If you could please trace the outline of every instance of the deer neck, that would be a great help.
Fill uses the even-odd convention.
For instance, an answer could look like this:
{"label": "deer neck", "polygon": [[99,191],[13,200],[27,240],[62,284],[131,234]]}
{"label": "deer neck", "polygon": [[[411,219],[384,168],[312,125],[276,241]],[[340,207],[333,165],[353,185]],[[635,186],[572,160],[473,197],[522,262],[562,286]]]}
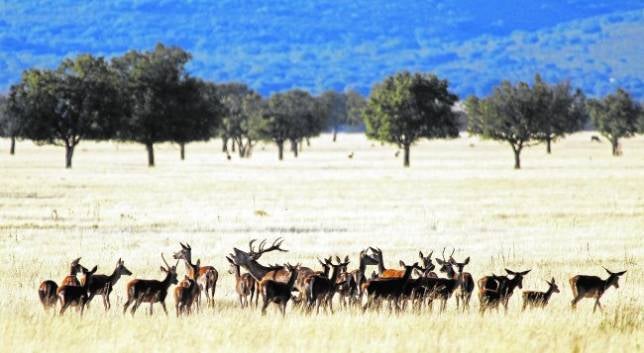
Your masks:
{"label": "deer neck", "polygon": [[551,296],[554,292],[554,287],[549,287],[549,289],[545,292],[544,296],[544,300],[547,301],[548,301]]}
{"label": "deer neck", "polygon": [[161,282],[163,286],[167,290],[171,284],[171,278],[172,276],[170,272],[166,272],[166,274],[165,278]]}
{"label": "deer neck", "polygon": [[196,280],[198,276],[198,270],[196,264],[192,264],[191,261],[190,257],[189,256],[183,259],[188,273],[193,280]]}
{"label": "deer neck", "polygon": [[386,270],[386,268],[385,268],[382,254],[379,254],[378,257],[378,270],[380,274],[384,273]]}
{"label": "deer neck", "polygon": [[240,266],[238,265],[236,265],[234,266],[235,270],[235,275],[236,279],[239,279],[241,276],[240,270]]}
{"label": "deer neck", "polygon": [[250,273],[252,277],[259,281],[260,280],[269,272],[273,269],[260,264],[254,260],[252,260],[247,263],[240,266],[244,267]]}
{"label": "deer neck", "polygon": [[116,284],[116,282],[120,279],[121,275],[121,273],[117,270],[119,269],[115,269],[108,279],[109,279],[109,283],[112,285]]}
{"label": "deer neck", "polygon": [[404,282],[407,282],[409,279],[411,275],[413,268],[411,267],[407,268],[405,268],[405,270],[404,274],[402,278]]}
{"label": "deer neck", "polygon": [[340,272],[340,267],[333,267],[333,269],[331,273],[331,276],[330,281],[332,285],[335,285],[338,275],[339,270]]}
{"label": "deer neck", "polygon": [[297,270],[293,270],[291,274],[290,275],[288,283],[287,282],[287,287],[291,290],[294,284],[298,274]]}

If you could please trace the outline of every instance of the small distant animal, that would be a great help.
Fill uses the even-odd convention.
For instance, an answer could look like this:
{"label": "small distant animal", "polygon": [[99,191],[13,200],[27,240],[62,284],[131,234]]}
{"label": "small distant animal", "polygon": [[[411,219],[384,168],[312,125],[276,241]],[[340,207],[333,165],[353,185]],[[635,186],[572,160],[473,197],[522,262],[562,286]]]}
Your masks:
{"label": "small distant animal", "polygon": [[400,150],[397,150],[395,153],[394,157],[395,156],[396,159],[400,154]]}
{"label": "small distant animal", "polygon": [[231,160],[231,155],[227,153],[227,157],[226,155],[227,160]]}
{"label": "small distant animal", "polygon": [[528,307],[546,307],[550,298],[553,293],[559,293],[560,291],[557,285],[556,285],[554,277],[550,281],[546,281],[549,286],[548,290],[546,292],[530,291],[524,291],[522,295],[523,295],[523,305],[522,310],[524,310]]}
{"label": "small distant animal", "polygon": [[596,142],[601,143],[601,139],[596,135],[592,135],[591,138],[591,142]]}
{"label": "small distant animal", "polygon": [[352,159],[354,156],[354,152],[350,152],[352,153],[349,153],[347,157],[350,159]]}

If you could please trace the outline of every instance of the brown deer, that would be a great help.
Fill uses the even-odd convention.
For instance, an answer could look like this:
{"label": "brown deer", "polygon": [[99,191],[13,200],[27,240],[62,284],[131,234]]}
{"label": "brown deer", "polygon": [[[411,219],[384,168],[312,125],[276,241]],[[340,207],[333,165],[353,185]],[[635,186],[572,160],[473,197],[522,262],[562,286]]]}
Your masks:
{"label": "brown deer", "polygon": [[[228,272],[235,275],[236,284],[235,288],[239,298],[240,306],[243,308],[249,306],[253,301],[255,294],[256,286],[256,282],[254,278],[248,273],[240,274],[240,266],[233,261],[232,258],[227,256],[226,258],[230,265],[229,271]],[[248,298],[250,295],[250,303]]]}
{"label": "brown deer", "polygon": [[173,266],[169,265],[161,253],[162,259],[166,267],[162,266],[160,268],[166,275],[164,279],[160,281],[156,280],[150,280],[136,279],[129,281],[126,287],[127,299],[124,305],[123,314],[127,312],[128,307],[132,304],[131,313],[133,316],[139,305],[143,302],[150,303],[150,315],[153,315],[153,304],[159,301],[166,315],[168,315],[167,309],[165,303],[165,299],[170,285],[178,283],[177,276],[176,267],[179,261]]}
{"label": "brown deer", "polygon": [[438,278],[437,274],[432,271],[437,267],[433,264],[432,260],[433,250],[426,256],[424,256],[423,252],[419,250],[419,258],[421,259],[422,267],[423,267],[422,271],[422,275],[419,275],[419,277],[423,277]]}
{"label": "brown deer", "polygon": [[326,274],[317,274],[311,277],[311,282],[309,286],[309,291],[307,292],[308,300],[308,307],[309,311],[312,310],[314,304],[316,307],[316,313],[319,314],[320,305],[323,305],[326,311],[327,309],[333,314],[332,300],[336,290],[338,273],[349,264],[349,261],[343,262],[338,261],[338,264],[333,264],[329,257],[325,263],[333,268],[331,276],[329,279]]}
{"label": "brown deer", "polygon": [[384,263],[382,250],[379,248],[370,247],[369,249],[372,251],[375,257],[378,261],[378,269],[380,278],[401,278],[404,276],[405,270],[393,269],[388,269],[384,267]]}
{"label": "brown deer", "polygon": [[[467,272],[463,272],[464,267],[468,264],[471,258],[467,257],[464,262],[457,262],[453,257],[455,249],[451,253],[448,261],[445,261],[444,254],[444,248],[442,253],[443,259],[436,259],[441,266],[440,271],[446,273],[448,278],[456,280],[458,284],[454,293],[458,310],[460,307],[460,301],[463,305],[463,311],[469,308],[469,303],[474,287],[474,282],[471,274]],[[457,268],[456,272],[453,267]]]}
{"label": "brown deer", "polygon": [[45,280],[39,285],[38,292],[39,298],[46,312],[49,308],[55,308],[57,300],[58,302],[57,293],[58,285],[53,281],[49,280]]}
{"label": "brown deer", "polygon": [[617,272],[612,272],[603,267],[605,271],[609,274],[608,278],[604,280],[596,276],[578,275],[573,277],[569,280],[571,288],[572,289],[574,298],[571,303],[573,309],[575,309],[577,302],[584,298],[595,298],[595,303],[593,309],[594,313],[597,307],[601,310],[603,310],[600,303],[600,299],[606,290],[612,286],[619,289],[619,277],[625,274],[627,271]]}
{"label": "brown deer", "polygon": [[174,291],[175,305],[175,311],[178,318],[181,314],[186,315],[191,313],[192,304],[194,303],[199,294],[199,290],[198,285],[195,280],[191,278],[187,275],[185,275],[183,280],[175,287]]}
{"label": "brown deer", "polygon": [[556,285],[554,277],[549,281],[545,282],[550,286],[546,292],[532,291],[524,291],[522,294],[523,299],[523,303],[522,312],[528,307],[538,307],[542,308],[547,306],[550,298],[553,293],[559,293],[560,291],[557,285]]}
{"label": "brown deer", "polygon": [[265,315],[267,306],[271,303],[277,304],[283,316],[285,316],[285,312],[288,301],[291,299],[292,295],[291,293],[297,277],[298,275],[297,266],[293,266],[287,263],[285,267],[289,274],[288,280],[286,283],[275,280],[269,279],[262,280],[260,283],[260,291],[263,298],[262,315]]}
{"label": "brown deer", "polygon": [[[191,247],[188,243],[184,244],[180,242],[182,248],[180,251],[173,254],[174,259],[178,260],[183,259],[185,263],[186,269],[188,276],[194,279],[200,288],[200,294],[203,290],[209,307],[214,305],[214,298],[218,277],[218,271],[212,266],[204,266],[196,267],[191,261]],[[200,305],[200,296],[199,296],[196,303],[198,308]]]}
{"label": "brown deer", "polygon": [[64,278],[59,289],[65,286],[80,286],[81,284],[76,277],[77,273],[82,273],[87,271],[87,268],[83,267],[80,263],[80,257],[71,262],[69,275]]}
{"label": "brown deer", "polygon": [[61,306],[59,314],[63,315],[67,308],[71,306],[76,306],[80,311],[80,315],[83,316],[84,308],[88,301],[88,295],[89,283],[93,274],[97,271],[97,266],[93,266],[95,267],[90,271],[83,269],[84,281],[83,286],[69,285],[61,286],[58,290],[57,296],[58,296]]}
{"label": "brown deer", "polygon": [[504,309],[507,313],[508,304],[513,292],[517,287],[522,290],[522,283],[524,276],[528,274],[531,270],[521,271],[513,271],[506,268],[505,270],[508,275],[512,275],[513,279],[506,276],[498,276],[494,275],[481,278],[478,282],[479,288],[479,296],[481,312],[482,313],[488,308],[498,308],[498,300],[504,307]]}
{"label": "brown deer", "polygon": [[121,258],[119,258],[115,268],[111,275],[95,274],[91,276],[91,280],[88,287],[89,295],[87,304],[88,308],[94,296],[98,294],[102,296],[104,307],[106,311],[111,308],[110,295],[115,285],[122,275],[129,276],[133,274],[125,267],[124,262]]}
{"label": "brown deer", "polygon": [[[350,272],[351,279],[347,278],[346,289],[343,287],[338,290],[348,292],[344,296],[348,296],[349,300],[349,304],[356,303],[362,296],[362,285],[368,281],[365,274],[366,266],[379,264],[378,258],[368,255],[368,249],[365,249],[359,252],[359,268]],[[344,259],[348,262],[348,257]]]}
{"label": "brown deer", "polygon": [[375,303],[377,303],[382,299],[390,300],[393,304],[396,311],[400,311],[399,301],[404,292],[410,277],[414,268],[419,268],[418,263],[408,266],[401,260],[400,264],[405,270],[402,278],[380,278],[368,281],[363,284],[363,289],[368,295],[368,300],[363,309],[364,312]]}

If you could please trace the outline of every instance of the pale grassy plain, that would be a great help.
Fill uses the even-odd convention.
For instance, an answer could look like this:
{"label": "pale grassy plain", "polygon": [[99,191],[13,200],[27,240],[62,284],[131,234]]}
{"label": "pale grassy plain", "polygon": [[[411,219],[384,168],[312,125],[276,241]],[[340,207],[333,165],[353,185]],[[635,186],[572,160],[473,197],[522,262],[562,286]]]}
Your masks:
{"label": "pale grassy plain", "polygon": [[[137,145],[82,142],[76,154],[72,171],[63,169],[63,150],[20,142],[16,156],[0,155],[0,337],[2,352],[84,351],[95,352],[393,352],[545,352],[634,352],[642,350],[644,331],[642,321],[644,213],[644,137],[624,140],[622,158],[612,158],[607,144],[591,144],[588,132],[558,142],[549,157],[542,145],[525,151],[522,171],[513,171],[510,147],[466,138],[449,141],[423,142],[412,150],[412,168],[404,170],[392,147],[376,145],[360,136],[341,136],[334,145],[328,135],[316,140],[295,160],[289,155],[279,163],[273,146],[258,147],[252,159],[227,161],[219,151],[219,142],[188,145],[186,161],[180,161],[176,145],[157,146],[157,168],[147,168],[144,147]],[[240,310],[235,301],[232,278],[223,259],[233,246],[245,247],[250,238],[283,237],[290,253],[266,254],[264,262],[298,262],[315,267],[315,255],[350,254],[354,263],[359,250],[369,244],[383,248],[388,266],[395,267],[399,259],[415,261],[418,251],[455,246],[457,260],[471,255],[469,270],[476,278],[508,267],[516,270],[533,269],[524,282],[524,289],[546,290],[545,278],[555,277],[561,289],[546,310],[520,312],[520,293],[513,297],[509,313],[478,316],[478,300],[473,300],[471,313],[457,313],[452,300],[446,313],[362,313],[338,310],[334,315],[306,316],[290,310],[284,320],[273,310],[264,318],[255,310]],[[169,318],[157,307],[153,318],[140,309],[135,318],[121,314],[126,278],[117,285],[112,297],[113,310],[105,314],[98,299],[81,320],[73,310],[63,317],[43,312],[37,298],[37,285],[46,278],[61,282],[71,259],[82,255],[85,266],[99,265],[99,272],[111,272],[119,256],[137,278],[161,278],[159,253],[176,251],[179,241],[192,243],[195,257],[220,269],[216,308],[188,318],[175,319],[172,298],[168,298]],[[571,292],[566,280],[576,273],[606,276],[600,265],[616,270],[628,270],[618,291],[611,287],[603,298],[604,312],[592,315],[592,301],[583,301],[576,312],[570,311]]]}

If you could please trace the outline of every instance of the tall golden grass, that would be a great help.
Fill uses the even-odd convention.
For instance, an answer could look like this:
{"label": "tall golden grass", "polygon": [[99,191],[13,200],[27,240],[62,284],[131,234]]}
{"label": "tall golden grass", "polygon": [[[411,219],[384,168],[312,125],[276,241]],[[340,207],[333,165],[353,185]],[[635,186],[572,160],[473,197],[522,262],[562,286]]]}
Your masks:
{"label": "tall golden grass", "polygon": [[[553,155],[546,155],[543,145],[525,151],[520,172],[513,170],[510,146],[466,138],[421,143],[412,149],[412,167],[404,170],[392,147],[365,140],[363,136],[342,135],[334,145],[328,136],[319,137],[298,158],[277,162],[274,146],[258,146],[251,160],[226,160],[218,142],[187,145],[187,160],[180,162],[178,147],[168,144],[157,147],[157,168],[147,168],[144,148],[138,145],[83,142],[76,153],[73,170],[64,170],[64,152],[58,148],[19,143],[16,155],[0,154],[0,344],[4,352],[80,351],[103,352],[399,352],[524,352],[528,351],[599,352],[634,352],[642,350],[642,316],[644,213],[644,137],[623,141],[624,156],[612,158],[608,144],[592,144],[588,133],[580,133],[553,145]],[[240,310],[234,294],[234,284],[224,257],[235,246],[244,248],[251,238],[272,238],[283,236],[289,253],[267,253],[262,262],[299,262],[317,268],[315,256],[349,254],[357,267],[357,253],[368,244],[382,248],[388,267],[396,267],[398,260],[415,261],[418,251],[456,247],[456,259],[473,258],[467,269],[476,278],[508,268],[516,270],[533,269],[524,282],[525,290],[546,290],[545,280],[554,276],[561,290],[546,309],[520,312],[521,293],[514,293],[508,313],[478,314],[478,302],[474,297],[470,313],[458,313],[452,299],[445,313],[424,311],[392,314],[385,310],[364,313],[336,308],[336,313],[307,316],[289,309],[283,320],[274,308],[263,318],[257,310]],[[71,260],[80,256],[86,268],[98,264],[100,273],[111,273],[119,256],[137,278],[162,278],[160,253],[176,252],[179,240],[193,245],[193,257],[220,270],[215,307],[189,317],[176,319],[171,296],[166,300],[171,316],[165,317],[157,305],[154,316],[147,315],[143,305],[135,317],[121,314],[126,276],[118,283],[112,296],[113,311],[105,313],[99,297],[81,319],[73,309],[61,317],[40,307],[36,289],[43,279],[63,280]],[[592,314],[592,300],[582,301],[575,312],[570,309],[571,292],[566,280],[578,273],[605,276],[602,265],[612,270],[627,270],[618,290],[610,288],[602,299],[605,311]]]}

